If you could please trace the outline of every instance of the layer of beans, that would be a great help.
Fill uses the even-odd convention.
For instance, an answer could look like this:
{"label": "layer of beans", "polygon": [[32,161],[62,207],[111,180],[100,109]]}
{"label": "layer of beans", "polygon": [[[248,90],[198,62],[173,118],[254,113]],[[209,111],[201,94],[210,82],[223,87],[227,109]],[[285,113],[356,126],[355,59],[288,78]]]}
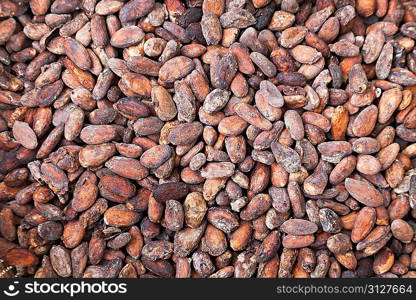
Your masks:
{"label": "layer of beans", "polygon": [[309,278],[416,277],[416,0],[105,0],[1,0],[0,13],[0,277],[149,278],[162,277],[191,278]]}

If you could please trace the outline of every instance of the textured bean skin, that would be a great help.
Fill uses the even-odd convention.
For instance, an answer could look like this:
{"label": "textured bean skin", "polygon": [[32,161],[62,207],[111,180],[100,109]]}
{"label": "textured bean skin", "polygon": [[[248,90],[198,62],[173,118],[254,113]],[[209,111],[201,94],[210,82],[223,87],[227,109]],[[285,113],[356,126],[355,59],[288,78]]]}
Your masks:
{"label": "textured bean skin", "polygon": [[382,0],[331,1],[211,0],[4,0],[0,2],[0,277],[63,278],[326,278],[416,277],[416,88],[416,11],[414,1]]}

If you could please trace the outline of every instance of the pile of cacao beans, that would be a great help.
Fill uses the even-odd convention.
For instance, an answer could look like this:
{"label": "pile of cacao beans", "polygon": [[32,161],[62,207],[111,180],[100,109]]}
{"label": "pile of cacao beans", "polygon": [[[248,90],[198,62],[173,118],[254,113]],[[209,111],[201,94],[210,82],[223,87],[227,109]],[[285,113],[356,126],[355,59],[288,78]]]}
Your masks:
{"label": "pile of cacao beans", "polygon": [[1,0],[0,5],[0,244],[1,274],[19,277],[52,278],[64,277],[85,278],[249,278],[321,278],[416,277],[416,0]]}

